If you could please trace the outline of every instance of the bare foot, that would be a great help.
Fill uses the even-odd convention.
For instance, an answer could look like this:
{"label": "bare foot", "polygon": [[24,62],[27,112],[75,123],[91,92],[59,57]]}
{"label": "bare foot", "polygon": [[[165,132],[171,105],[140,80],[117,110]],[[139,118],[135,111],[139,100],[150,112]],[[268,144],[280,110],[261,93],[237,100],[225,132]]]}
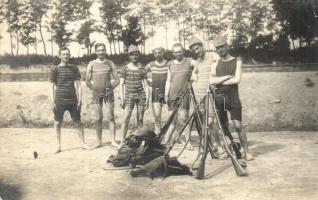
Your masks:
{"label": "bare foot", "polygon": [[83,149],[90,150],[93,148],[89,146],[85,143],[84,143],[82,144],[81,145],[82,150]]}
{"label": "bare foot", "polygon": [[254,157],[249,153],[246,154],[246,159],[247,161],[251,161],[254,160]]}
{"label": "bare foot", "polygon": [[91,147],[91,149],[98,148],[102,147],[102,144],[101,143],[97,143],[97,144]]}
{"label": "bare foot", "polygon": [[61,152],[61,147],[58,147],[56,151],[55,150],[54,154],[57,154]]}
{"label": "bare foot", "polygon": [[119,142],[121,143],[117,146],[117,150],[118,150],[124,146],[124,143],[123,142]]}
{"label": "bare foot", "polygon": [[229,157],[227,153],[225,152],[221,152],[223,153],[218,154],[218,159],[223,160],[221,159],[225,159]]}
{"label": "bare foot", "polygon": [[119,143],[115,142],[117,141],[112,141],[111,144],[112,147],[118,148],[119,147]]}
{"label": "bare foot", "polygon": [[194,148],[191,143],[188,143],[188,150],[192,151],[193,149],[194,151]]}

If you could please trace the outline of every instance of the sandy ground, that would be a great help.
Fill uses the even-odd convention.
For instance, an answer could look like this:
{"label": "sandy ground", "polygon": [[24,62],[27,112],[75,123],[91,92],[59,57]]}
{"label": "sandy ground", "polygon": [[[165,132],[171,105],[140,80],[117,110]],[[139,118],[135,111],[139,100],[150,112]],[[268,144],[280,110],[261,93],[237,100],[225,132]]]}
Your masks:
{"label": "sandy ground", "polygon": [[[214,160],[208,158],[206,164],[206,178],[200,181],[190,176],[172,176],[165,179],[158,178],[153,180],[145,177],[137,178],[130,177],[128,170],[104,170],[106,159],[116,151],[108,143],[110,138],[107,130],[103,132],[105,144],[102,148],[91,150],[82,150],[77,147],[77,139],[74,129],[64,129],[62,136],[62,147],[64,151],[57,155],[52,154],[55,147],[55,137],[53,129],[2,128],[0,132],[0,196],[4,199],[83,199],[196,199],[208,199],[281,200],[318,199],[318,172],[317,168],[318,162],[318,132],[257,132],[248,134],[251,152],[255,155],[255,160],[248,163],[249,177],[237,177],[229,160]],[[181,156],[180,161],[185,164],[191,164],[196,154],[196,149],[192,151],[188,150]],[[92,145],[95,141],[94,130],[86,129],[86,137],[88,144]],[[38,159],[32,158],[35,150],[38,154]],[[177,153],[181,146],[177,146],[173,153]]]}
{"label": "sandy ground", "polygon": [[[244,73],[240,85],[240,97],[242,102],[243,118],[243,122],[246,128],[250,131],[256,132],[260,131],[291,130],[318,130],[318,94],[317,90],[318,84],[318,72],[265,72],[263,73]],[[53,114],[52,114],[50,93],[51,85],[49,82],[0,82],[0,127],[37,127],[41,128],[46,127],[51,127],[53,123]],[[82,121],[86,127],[93,127],[95,116],[91,102],[91,92],[82,81],[83,89]],[[115,119],[118,126],[122,123],[123,117],[123,111],[119,106],[119,102],[115,101]],[[145,112],[145,123],[152,123],[154,121],[151,108]],[[163,119],[167,118],[167,110],[164,106]],[[131,127],[134,128],[135,120],[132,120]],[[65,119],[68,122],[70,119],[67,113]],[[116,90],[115,95],[119,94]]]}

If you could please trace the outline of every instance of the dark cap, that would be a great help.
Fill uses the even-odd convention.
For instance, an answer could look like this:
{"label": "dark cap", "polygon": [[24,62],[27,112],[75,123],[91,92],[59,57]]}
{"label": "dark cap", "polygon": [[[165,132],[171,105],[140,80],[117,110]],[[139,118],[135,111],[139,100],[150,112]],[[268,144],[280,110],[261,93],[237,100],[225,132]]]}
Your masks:
{"label": "dark cap", "polygon": [[195,36],[193,36],[189,41],[189,50],[193,45],[198,44],[203,44],[201,40]]}
{"label": "dark cap", "polygon": [[130,45],[128,49],[128,54],[130,54],[134,52],[140,52],[140,51],[138,47],[134,45]]}
{"label": "dark cap", "polygon": [[213,41],[214,48],[215,47],[221,46],[227,44],[227,39],[223,36],[218,35],[218,36],[215,37]]}

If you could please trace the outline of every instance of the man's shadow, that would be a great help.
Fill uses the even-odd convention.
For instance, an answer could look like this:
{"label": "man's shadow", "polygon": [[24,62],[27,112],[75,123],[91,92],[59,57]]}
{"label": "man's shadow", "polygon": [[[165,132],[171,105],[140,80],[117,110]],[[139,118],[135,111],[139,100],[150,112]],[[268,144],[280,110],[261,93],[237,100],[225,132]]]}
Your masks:
{"label": "man's shadow", "polygon": [[261,155],[276,151],[280,149],[284,148],[285,145],[280,144],[276,143],[267,143],[260,141],[249,141],[247,145],[253,147],[249,150],[256,158],[259,155]]}

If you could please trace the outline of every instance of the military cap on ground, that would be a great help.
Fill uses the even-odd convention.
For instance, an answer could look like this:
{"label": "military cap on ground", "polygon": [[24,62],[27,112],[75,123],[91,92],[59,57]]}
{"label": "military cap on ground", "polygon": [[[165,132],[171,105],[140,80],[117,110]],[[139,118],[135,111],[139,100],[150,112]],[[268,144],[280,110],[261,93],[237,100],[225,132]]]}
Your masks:
{"label": "military cap on ground", "polygon": [[198,44],[203,44],[201,40],[195,36],[193,36],[189,41],[189,47],[190,49],[193,45]]}
{"label": "military cap on ground", "polygon": [[149,135],[147,136],[155,135],[153,128],[152,128],[149,126],[146,125],[142,127],[137,129],[133,134],[137,136],[145,136]]}
{"label": "military cap on ground", "polygon": [[138,47],[134,45],[130,45],[128,49],[128,54],[130,54],[134,52],[140,52],[140,51]]}

